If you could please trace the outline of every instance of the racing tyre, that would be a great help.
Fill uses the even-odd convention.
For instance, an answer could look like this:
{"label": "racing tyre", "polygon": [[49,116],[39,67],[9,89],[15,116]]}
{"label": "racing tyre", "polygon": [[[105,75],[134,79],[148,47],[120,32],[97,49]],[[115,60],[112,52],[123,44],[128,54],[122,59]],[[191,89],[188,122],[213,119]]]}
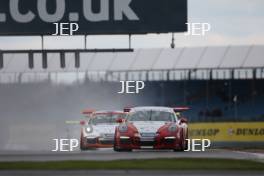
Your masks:
{"label": "racing tyre", "polygon": [[116,141],[114,141],[113,150],[117,152],[132,152],[132,149],[120,149],[118,146],[117,148]]}
{"label": "racing tyre", "polygon": [[83,151],[88,149],[84,146],[83,134],[81,132],[80,143],[80,150]]}
{"label": "racing tyre", "polygon": [[187,133],[184,139],[185,143],[184,141],[184,150],[187,150],[188,148],[188,142],[190,141],[187,141],[188,137],[188,130],[187,128]]}
{"label": "racing tyre", "polygon": [[115,142],[114,141],[113,149],[114,151],[119,152],[122,150],[117,147]]}
{"label": "racing tyre", "polygon": [[[174,149],[174,152],[182,152],[188,148],[188,142],[186,140],[186,136],[183,135],[183,130],[181,134],[182,138],[181,137],[182,140],[180,146],[180,148],[178,148]],[[187,134],[188,136],[188,133]]]}

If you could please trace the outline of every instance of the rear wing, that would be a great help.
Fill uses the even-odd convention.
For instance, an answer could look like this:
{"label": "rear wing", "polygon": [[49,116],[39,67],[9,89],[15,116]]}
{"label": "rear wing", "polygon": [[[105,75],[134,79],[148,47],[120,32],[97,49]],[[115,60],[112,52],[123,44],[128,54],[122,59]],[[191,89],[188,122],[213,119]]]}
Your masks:
{"label": "rear wing", "polygon": [[103,115],[107,114],[116,115],[124,115],[127,113],[120,111],[122,112],[118,112],[112,111],[114,112],[97,112],[94,114],[99,115]]}
{"label": "rear wing", "polygon": [[123,111],[125,113],[129,113],[133,107],[132,106],[128,106],[124,108]]}
{"label": "rear wing", "polygon": [[79,125],[83,126],[87,124],[88,123],[84,120],[66,120],[65,123],[67,125],[73,125],[71,126],[75,125]]}
{"label": "rear wing", "polygon": [[174,107],[173,109],[175,113],[180,119],[180,124],[183,123],[188,123],[188,121],[186,117],[183,117],[181,113],[186,111],[190,110],[190,108],[185,106],[181,106],[183,107]]}
{"label": "rear wing", "polygon": [[188,107],[183,106],[181,107],[174,107],[173,109],[175,113],[179,113],[190,110],[190,108]]}
{"label": "rear wing", "polygon": [[95,112],[97,110],[91,109],[86,109],[82,111],[82,114],[88,116]]}
{"label": "rear wing", "polygon": [[82,111],[82,114],[87,118],[91,118],[92,114],[97,110],[90,109],[86,109]]}
{"label": "rear wing", "polygon": [[[86,120],[78,120],[80,121],[76,120],[67,120],[66,119],[65,124],[72,125],[80,125],[82,126],[87,124]],[[91,116],[95,111],[96,110],[90,109],[86,109],[81,112],[85,117],[90,118]]]}
{"label": "rear wing", "polygon": [[[82,111],[82,114],[87,118],[91,118],[92,114],[97,110],[91,109],[86,109]],[[80,120],[82,121],[79,121],[79,124],[82,126],[86,125],[88,123],[84,120]]]}

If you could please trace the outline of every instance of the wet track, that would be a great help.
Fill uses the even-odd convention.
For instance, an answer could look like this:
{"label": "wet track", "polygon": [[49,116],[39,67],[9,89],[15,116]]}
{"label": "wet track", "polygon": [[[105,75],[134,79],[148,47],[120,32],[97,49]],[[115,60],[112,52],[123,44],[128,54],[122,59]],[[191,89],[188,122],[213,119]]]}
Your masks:
{"label": "wet track", "polygon": [[48,176],[100,176],[133,176],[137,175],[138,176],[175,176],[202,176],[200,175],[207,176],[224,176],[222,175],[229,176],[263,176],[264,173],[259,171],[254,172],[250,171],[145,171],[135,170],[129,171],[115,170],[93,171],[79,170],[81,171],[0,171],[0,175],[3,176]]}
{"label": "wet track", "polygon": [[[16,152],[12,151],[6,152],[0,152],[0,161],[52,161],[75,160],[90,160],[99,161],[104,160],[109,161],[113,160],[136,159],[166,158],[219,158],[242,159],[247,159],[259,161],[264,162],[264,154],[256,153],[251,153],[234,151],[226,150],[210,150],[203,152],[183,152],[161,151],[144,150],[129,152],[115,152],[110,149],[99,149],[101,150],[83,151],[78,151],[71,153],[43,152]],[[29,176],[27,175],[36,176],[42,175],[59,176],[68,176],[72,175],[77,176],[91,175],[100,176],[121,176],[125,175],[130,176],[134,175],[151,176],[170,176],[175,175],[179,176],[184,175],[188,176],[209,175],[218,176],[222,175],[233,176],[248,176],[246,175],[257,176],[264,175],[264,172],[260,171],[253,171],[248,172],[242,171],[205,171],[201,170],[197,171],[151,171],[129,170],[79,170],[59,171],[61,170],[53,171],[44,171],[40,170],[30,171],[23,170],[19,171],[14,171],[8,170],[6,171],[0,171],[0,176]]]}
{"label": "wet track", "polygon": [[235,151],[225,150],[210,150],[203,152],[173,152],[168,150],[164,151],[142,150],[138,150],[131,152],[115,152],[111,149],[99,149],[101,150],[81,151],[71,152],[67,153],[57,152],[16,152],[12,151],[6,152],[0,152],[0,161],[52,161],[75,160],[89,160],[102,161],[104,160],[109,161],[113,160],[136,159],[142,159],[163,158],[217,158],[240,159],[246,159],[264,161],[264,154],[258,153],[252,153]]}

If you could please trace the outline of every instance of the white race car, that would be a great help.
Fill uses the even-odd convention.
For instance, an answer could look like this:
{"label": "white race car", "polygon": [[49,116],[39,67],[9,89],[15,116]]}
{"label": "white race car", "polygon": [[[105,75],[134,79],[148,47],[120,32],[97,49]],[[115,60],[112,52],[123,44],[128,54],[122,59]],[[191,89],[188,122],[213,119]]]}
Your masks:
{"label": "white race car", "polygon": [[81,130],[80,149],[83,150],[95,148],[105,148],[112,147],[113,145],[115,129],[118,124],[118,120],[121,119],[121,120],[125,118],[125,113],[121,111],[101,111],[85,110],[87,111],[83,111],[83,113],[87,118],[86,120],[81,122],[82,128]]}

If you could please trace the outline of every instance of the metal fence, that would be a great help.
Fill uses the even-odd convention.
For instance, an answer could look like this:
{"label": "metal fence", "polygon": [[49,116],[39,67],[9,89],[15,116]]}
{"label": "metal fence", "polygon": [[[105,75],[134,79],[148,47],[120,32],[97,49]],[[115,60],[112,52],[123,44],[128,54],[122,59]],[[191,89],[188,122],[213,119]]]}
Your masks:
{"label": "metal fence", "polygon": [[264,45],[252,46],[229,46],[184,48],[168,49],[139,49],[132,52],[127,51],[123,52],[100,52],[80,50],[40,50],[0,51],[0,82],[13,82],[18,80],[22,81],[37,81],[43,78],[47,79],[51,77],[65,77],[70,74],[74,75],[75,79],[82,79],[85,77],[95,81],[105,80],[106,81],[131,80],[147,80],[151,81],[172,80],[207,80],[211,79],[215,80],[236,79],[264,79]]}

